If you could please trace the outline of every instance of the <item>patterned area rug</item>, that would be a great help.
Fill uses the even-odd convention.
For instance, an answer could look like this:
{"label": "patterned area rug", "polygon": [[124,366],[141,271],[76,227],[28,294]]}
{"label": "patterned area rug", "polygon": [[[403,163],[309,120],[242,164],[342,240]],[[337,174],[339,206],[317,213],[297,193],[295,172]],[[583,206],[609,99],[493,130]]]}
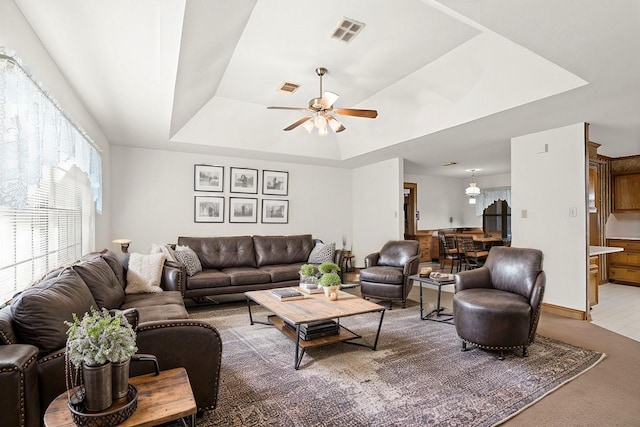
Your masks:
{"label": "patterned area rug", "polygon": [[[205,413],[197,422],[198,427],[223,426],[487,426],[499,424],[597,364],[605,355],[539,336],[530,349],[528,358],[522,358],[521,351],[505,353],[505,361],[497,361],[497,353],[474,348],[466,352],[460,352],[461,343],[452,325],[420,320],[415,302],[405,308],[386,311],[377,351],[341,343],[307,350],[299,370],[294,370],[294,343],[274,327],[259,324],[249,325],[247,307],[241,304],[206,309],[191,313],[191,317],[209,321],[220,331],[224,345],[219,399],[217,409]],[[377,313],[341,319],[343,324],[373,343],[379,318]],[[256,306],[256,320],[266,320],[267,311]]]}

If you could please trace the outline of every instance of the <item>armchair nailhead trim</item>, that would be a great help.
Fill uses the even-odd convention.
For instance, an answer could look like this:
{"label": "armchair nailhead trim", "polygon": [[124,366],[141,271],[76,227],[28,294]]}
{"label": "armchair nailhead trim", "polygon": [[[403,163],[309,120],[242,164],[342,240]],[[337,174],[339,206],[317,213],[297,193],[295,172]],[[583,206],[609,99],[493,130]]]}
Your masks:
{"label": "armchair nailhead trim", "polygon": [[463,338],[459,336],[460,339],[469,344],[471,344],[479,348],[490,350],[509,350],[522,348],[528,345],[530,343],[524,344],[522,344],[514,346],[487,346],[476,343]]}

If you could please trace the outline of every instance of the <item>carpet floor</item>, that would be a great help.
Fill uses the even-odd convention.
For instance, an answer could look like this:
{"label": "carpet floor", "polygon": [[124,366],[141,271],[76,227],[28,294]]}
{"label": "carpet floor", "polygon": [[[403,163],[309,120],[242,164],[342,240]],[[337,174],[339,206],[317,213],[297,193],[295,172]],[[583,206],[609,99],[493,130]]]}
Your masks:
{"label": "carpet floor", "polygon": [[[507,352],[505,361],[497,360],[498,353],[473,348],[466,352],[460,352],[461,344],[453,325],[419,320],[414,301],[405,309],[386,311],[377,351],[346,344],[338,344],[308,349],[297,372],[294,368],[294,343],[274,327],[258,324],[250,325],[245,304],[235,304],[192,310],[190,316],[210,322],[219,330],[223,341],[223,355],[218,407],[197,420],[198,427],[223,426],[487,426],[499,424],[597,364],[605,355],[540,336],[529,350],[529,357],[523,358],[520,351]],[[366,314],[342,319],[342,324],[359,333],[369,342],[374,342],[379,314]],[[268,311],[256,306],[253,319],[265,320]]]}

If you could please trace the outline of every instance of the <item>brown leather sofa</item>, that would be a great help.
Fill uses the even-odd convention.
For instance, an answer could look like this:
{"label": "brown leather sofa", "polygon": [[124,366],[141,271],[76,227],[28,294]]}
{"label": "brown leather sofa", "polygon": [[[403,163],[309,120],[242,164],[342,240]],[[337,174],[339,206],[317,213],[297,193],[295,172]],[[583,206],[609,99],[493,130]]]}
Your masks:
{"label": "brown leather sofa", "polygon": [[391,309],[393,300],[400,300],[404,309],[407,297],[414,283],[407,277],[417,273],[420,260],[420,250],[418,241],[408,240],[389,241],[378,252],[370,254],[365,257],[365,269],[360,271],[360,280],[362,297],[389,301]]}
{"label": "brown leather sofa", "polygon": [[542,265],[543,255],[541,251],[536,249],[505,247],[492,247],[484,267],[459,273],[455,278],[455,293],[453,299],[454,320],[457,332],[462,341],[463,352],[468,342],[484,349],[500,351],[499,359],[504,359],[504,350],[523,349],[523,356],[528,356],[527,347],[533,343],[540,314],[546,280]]}
{"label": "brown leather sofa", "polygon": [[[178,237],[177,245],[190,247],[197,255],[204,270],[189,276],[184,271],[184,298],[199,300],[204,297],[283,287],[298,286],[300,266],[309,262],[310,254],[318,240],[314,240],[310,234],[303,235],[273,236],[186,237]],[[342,251],[334,251],[334,262],[341,266]]]}
{"label": "brown leather sofa", "polygon": [[[137,317],[138,324],[136,329],[138,352],[155,355],[161,370],[184,366],[188,374],[198,409],[202,410],[214,408],[217,402],[222,345],[218,331],[208,323],[189,319],[183,300],[182,273],[180,266],[167,262],[164,266],[161,284],[163,292],[125,295],[126,273],[117,255],[108,251],[84,256],[82,262],[54,271],[15,298],[11,305],[0,310],[0,408],[3,426],[40,426],[47,407],[54,398],[66,390],[64,349],[66,342],[66,326],[63,320],[72,320],[72,312],[80,316],[91,308],[130,309]],[[130,376],[153,372],[154,366],[148,363],[131,363]]]}

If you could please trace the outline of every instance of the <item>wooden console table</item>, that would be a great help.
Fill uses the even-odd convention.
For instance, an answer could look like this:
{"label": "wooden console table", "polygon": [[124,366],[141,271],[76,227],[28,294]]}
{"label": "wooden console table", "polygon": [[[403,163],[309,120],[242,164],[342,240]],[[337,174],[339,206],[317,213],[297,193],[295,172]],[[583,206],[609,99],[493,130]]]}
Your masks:
{"label": "wooden console table", "polygon": [[[195,417],[197,408],[188,377],[185,368],[176,368],[165,371],[161,371],[159,375],[149,374],[130,378],[130,383],[136,387],[138,392],[138,399],[137,408],[132,416],[118,426],[131,427],[135,426],[142,427],[153,426],[187,417],[190,419],[190,426],[195,427]],[[65,391],[54,400],[48,407],[44,416],[44,427],[75,427],[70,411],[67,405],[67,392]]]}

